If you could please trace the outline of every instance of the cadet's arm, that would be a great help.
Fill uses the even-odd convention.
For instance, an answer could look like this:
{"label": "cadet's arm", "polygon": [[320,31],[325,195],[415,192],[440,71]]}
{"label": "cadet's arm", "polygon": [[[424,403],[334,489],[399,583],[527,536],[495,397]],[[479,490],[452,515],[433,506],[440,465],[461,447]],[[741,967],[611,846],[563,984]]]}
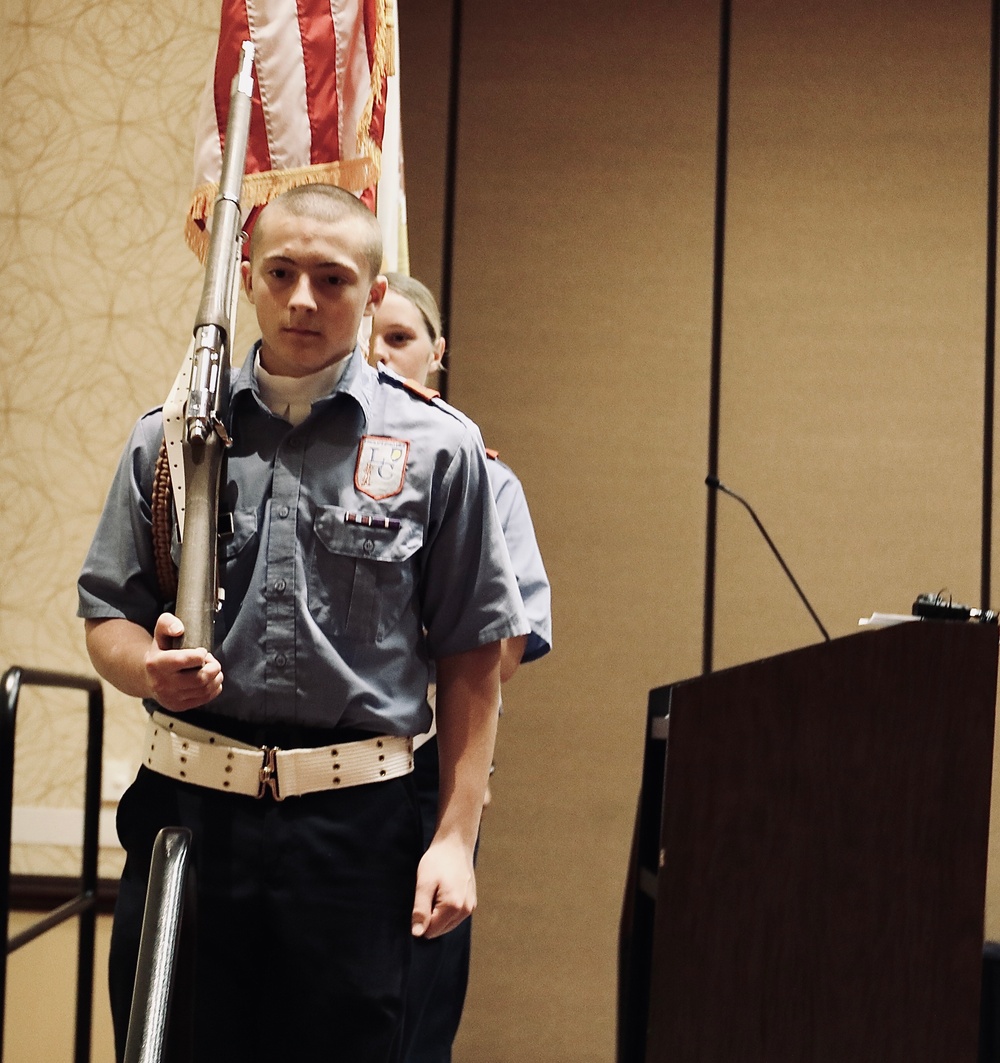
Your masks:
{"label": "cadet's arm", "polygon": [[99,675],[125,694],[141,698],[152,698],[169,711],[182,711],[204,705],[222,692],[222,669],[215,657],[203,648],[176,650],[171,648],[175,639],[183,633],[183,624],[174,616],[165,612],[158,620],[153,635],[140,625],[120,617],[85,621],[86,645],[92,662]]}
{"label": "cadet's arm", "polygon": [[527,635],[511,637],[503,640],[501,646],[500,681],[505,684],[517,670],[521,663],[528,639]]}
{"label": "cadet's arm", "polygon": [[436,937],[462,922],[475,908],[476,894],[473,858],[496,736],[500,673],[500,644],[495,642],[466,652],[438,659],[436,715],[440,766],[438,826],[435,835],[419,867],[413,917],[414,934]]}

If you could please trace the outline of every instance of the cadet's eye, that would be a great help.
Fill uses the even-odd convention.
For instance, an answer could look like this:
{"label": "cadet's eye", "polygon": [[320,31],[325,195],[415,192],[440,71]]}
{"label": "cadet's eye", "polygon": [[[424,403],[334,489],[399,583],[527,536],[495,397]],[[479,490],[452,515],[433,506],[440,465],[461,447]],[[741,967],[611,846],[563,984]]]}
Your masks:
{"label": "cadet's eye", "polygon": [[413,341],[413,334],[399,330],[386,332],[384,339],[390,346],[397,347],[402,347]]}

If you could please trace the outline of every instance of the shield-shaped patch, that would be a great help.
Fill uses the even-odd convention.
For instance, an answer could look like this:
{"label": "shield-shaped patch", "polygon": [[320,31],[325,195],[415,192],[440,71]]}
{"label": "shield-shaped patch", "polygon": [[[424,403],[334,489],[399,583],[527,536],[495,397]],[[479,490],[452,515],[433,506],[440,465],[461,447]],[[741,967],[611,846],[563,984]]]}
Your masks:
{"label": "shield-shaped patch", "polygon": [[401,490],[404,482],[409,444],[405,441],[381,436],[363,436],[360,443],[355,474],[355,486],[362,493],[374,499],[379,500],[398,494]]}

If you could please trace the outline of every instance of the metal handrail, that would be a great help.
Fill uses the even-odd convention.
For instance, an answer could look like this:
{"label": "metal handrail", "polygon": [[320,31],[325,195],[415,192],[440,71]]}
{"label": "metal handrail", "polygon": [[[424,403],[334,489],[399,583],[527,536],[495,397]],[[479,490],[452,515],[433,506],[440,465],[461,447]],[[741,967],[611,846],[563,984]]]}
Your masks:
{"label": "metal handrail", "polygon": [[[186,925],[184,919],[185,902],[193,908],[194,876],[188,866],[192,833],[188,828],[169,827],[159,830],[153,847],[124,1059],[124,1063],[156,1063],[165,1058],[188,1061],[191,1057],[189,1040],[191,1036],[189,996],[175,1002],[175,973],[179,963],[188,968],[192,962],[190,948],[190,915]],[[178,984],[183,989],[190,989],[190,977]]]}
{"label": "metal handrail", "polygon": [[[3,1041],[8,955],[46,931],[74,916],[79,918],[76,1015],[74,1063],[89,1063],[92,1023],[101,776],[104,710],[101,682],[94,677],[16,667],[11,667],[3,675],[4,704],[0,716],[0,917],[7,948],[0,951],[0,1063],[3,1058]],[[10,873],[13,805],[15,731],[19,697],[22,686],[58,687],[83,690],[88,692],[88,723],[80,893],[13,938],[9,938]]]}

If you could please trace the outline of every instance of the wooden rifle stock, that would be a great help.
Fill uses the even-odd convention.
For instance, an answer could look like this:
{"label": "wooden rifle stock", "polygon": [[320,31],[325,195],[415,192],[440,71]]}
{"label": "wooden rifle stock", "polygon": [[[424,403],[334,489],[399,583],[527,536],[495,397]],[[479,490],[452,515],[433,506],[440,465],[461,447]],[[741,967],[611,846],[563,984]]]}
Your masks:
{"label": "wooden rifle stock", "polygon": [[194,328],[194,353],[185,417],[183,448],[185,479],[181,549],[175,612],[185,626],[180,646],[214,649],[214,623],[220,603],[218,568],[218,511],[224,451],[230,442],[225,428],[229,399],[232,331],[235,319],[242,245],[240,201],[251,115],[253,44],[243,42],[239,71],[233,80],[218,195],[215,201],[202,295]]}

